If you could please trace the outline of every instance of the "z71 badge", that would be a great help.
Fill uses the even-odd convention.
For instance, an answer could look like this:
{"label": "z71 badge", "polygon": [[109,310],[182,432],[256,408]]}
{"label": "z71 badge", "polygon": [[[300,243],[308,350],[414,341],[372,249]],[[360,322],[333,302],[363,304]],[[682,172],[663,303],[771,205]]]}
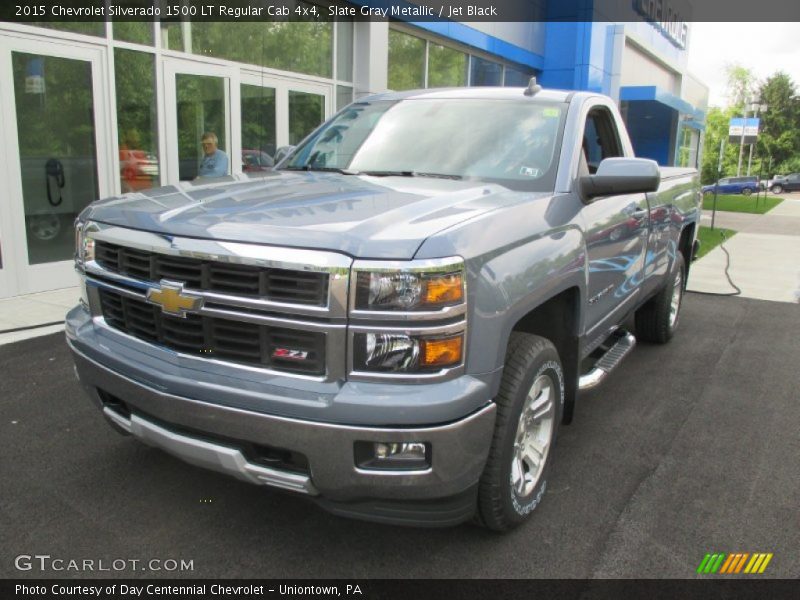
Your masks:
{"label": "z71 badge", "polygon": [[308,356],[308,352],[294,349],[282,348],[276,348],[272,354],[272,358],[277,358],[293,360],[306,360]]}

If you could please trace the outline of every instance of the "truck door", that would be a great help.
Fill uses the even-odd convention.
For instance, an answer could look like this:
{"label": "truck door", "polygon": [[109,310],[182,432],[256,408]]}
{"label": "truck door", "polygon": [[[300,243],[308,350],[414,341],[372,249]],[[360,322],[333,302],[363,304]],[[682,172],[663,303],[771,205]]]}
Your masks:
{"label": "truck door", "polygon": [[[583,210],[589,269],[588,277],[587,346],[595,345],[605,337],[610,327],[614,326],[640,292],[647,241],[649,214],[646,194],[621,194],[597,198]],[[601,160],[612,157],[623,157],[625,153],[615,121],[608,107],[596,106],[591,109],[586,118],[582,140],[582,153],[578,176],[595,173]]]}

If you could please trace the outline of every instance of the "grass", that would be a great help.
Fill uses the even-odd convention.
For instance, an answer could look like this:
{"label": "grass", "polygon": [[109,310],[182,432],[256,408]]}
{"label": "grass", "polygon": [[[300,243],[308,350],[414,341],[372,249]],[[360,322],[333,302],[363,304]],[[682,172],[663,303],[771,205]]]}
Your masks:
{"label": "grass", "polygon": [[730,239],[736,232],[733,230],[728,229],[716,228],[713,230],[709,227],[701,226],[698,232],[698,238],[701,243],[697,258],[700,258],[707,254],[715,247],[724,241],[723,235],[725,239]]}
{"label": "grass", "polygon": [[[739,195],[718,195],[717,200],[717,210],[743,213],[762,214],[770,210],[782,202],[782,199],[769,196],[765,198],[763,195],[759,198],[754,195],[749,196]],[[714,202],[713,194],[704,195],[703,202],[703,209],[708,210],[712,210]]]}

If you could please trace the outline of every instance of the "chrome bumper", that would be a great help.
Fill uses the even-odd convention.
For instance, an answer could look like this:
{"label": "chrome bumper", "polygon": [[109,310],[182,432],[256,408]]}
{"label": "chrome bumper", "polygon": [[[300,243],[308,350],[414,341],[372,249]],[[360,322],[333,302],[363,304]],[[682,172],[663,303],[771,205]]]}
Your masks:
{"label": "chrome bumper", "polygon": [[[271,415],[176,396],[123,376],[94,361],[75,348],[68,340],[76,366],[76,373],[89,395],[115,425],[151,445],[156,446],[190,463],[230,474],[242,480],[346,502],[365,498],[411,500],[443,498],[461,493],[477,483],[486,462],[494,428],[495,405],[490,403],[474,413],[456,422],[429,427],[408,427],[402,428],[350,426],[309,421]],[[355,465],[354,446],[355,441],[394,442],[425,441],[433,447],[431,468],[415,471],[380,471],[360,469]],[[181,429],[203,432],[209,435],[276,447],[301,453],[308,459],[309,475],[268,468],[248,461],[237,448],[179,433]],[[123,400],[132,412],[129,419],[104,404],[97,390],[104,390]]]}
{"label": "chrome bumper", "polygon": [[149,445],[160,448],[177,457],[191,464],[232,475],[244,481],[271,486],[312,495],[318,494],[308,476],[270,468],[248,462],[240,450],[179,434],[171,431],[134,414],[128,419],[106,405],[103,409],[104,415],[118,427]]}

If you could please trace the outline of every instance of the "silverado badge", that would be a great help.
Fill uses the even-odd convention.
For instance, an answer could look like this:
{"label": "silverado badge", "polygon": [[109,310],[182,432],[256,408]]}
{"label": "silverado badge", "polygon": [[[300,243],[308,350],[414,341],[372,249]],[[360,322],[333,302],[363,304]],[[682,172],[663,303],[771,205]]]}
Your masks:
{"label": "silverado badge", "polygon": [[150,303],[160,306],[164,313],[182,318],[186,317],[187,312],[199,310],[203,305],[204,299],[200,296],[183,292],[183,283],[161,280],[159,288],[149,288],[147,293],[146,300]]}

